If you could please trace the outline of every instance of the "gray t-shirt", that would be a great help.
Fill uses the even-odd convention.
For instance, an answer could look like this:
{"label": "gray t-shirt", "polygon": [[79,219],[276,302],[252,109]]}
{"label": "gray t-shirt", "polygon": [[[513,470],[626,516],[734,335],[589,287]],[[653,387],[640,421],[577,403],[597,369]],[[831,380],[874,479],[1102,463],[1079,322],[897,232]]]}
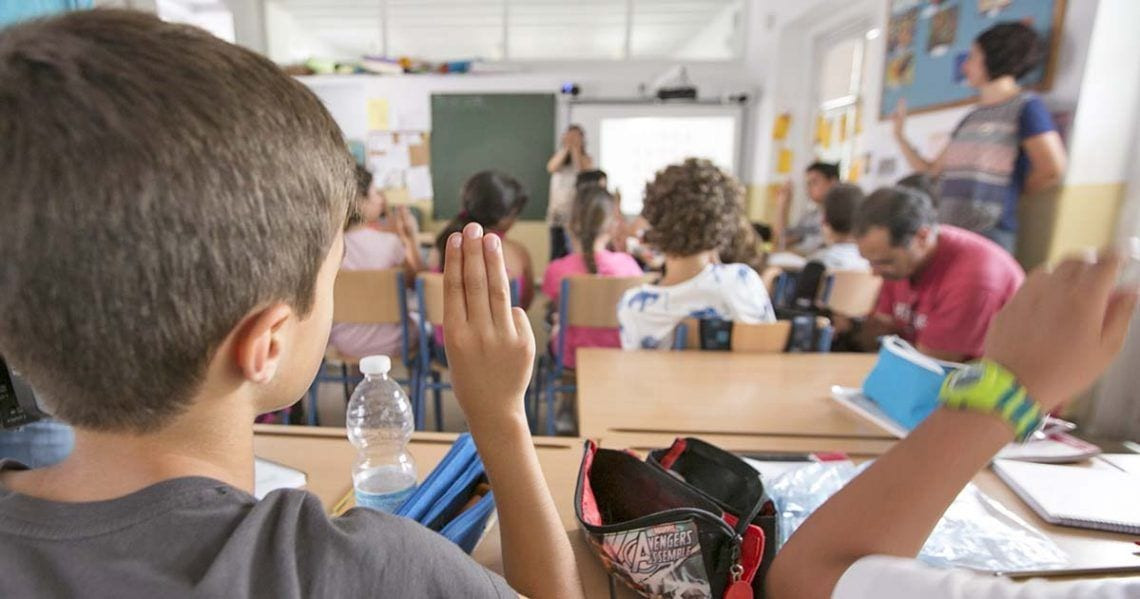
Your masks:
{"label": "gray t-shirt", "polygon": [[[62,596],[119,597],[517,597],[503,579],[480,566],[447,539],[407,519],[358,508],[338,518],[328,518],[316,497],[300,490],[278,490],[259,501],[245,492],[210,478],[190,477],[165,481],[115,500],[83,503],[52,502],[15,493],[0,486],[0,597]],[[15,462],[0,460],[0,470],[23,468]]]}

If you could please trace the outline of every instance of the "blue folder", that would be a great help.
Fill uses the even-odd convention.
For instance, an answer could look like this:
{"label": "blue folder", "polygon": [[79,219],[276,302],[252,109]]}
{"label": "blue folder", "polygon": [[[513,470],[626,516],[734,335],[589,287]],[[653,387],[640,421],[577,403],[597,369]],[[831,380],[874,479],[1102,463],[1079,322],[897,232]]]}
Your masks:
{"label": "blue folder", "polygon": [[396,510],[395,514],[415,520],[451,540],[469,554],[481,538],[495,507],[493,494],[489,493],[468,509],[461,510],[469,502],[476,487],[485,480],[485,470],[470,434],[462,434],[442,460],[410,497]]}

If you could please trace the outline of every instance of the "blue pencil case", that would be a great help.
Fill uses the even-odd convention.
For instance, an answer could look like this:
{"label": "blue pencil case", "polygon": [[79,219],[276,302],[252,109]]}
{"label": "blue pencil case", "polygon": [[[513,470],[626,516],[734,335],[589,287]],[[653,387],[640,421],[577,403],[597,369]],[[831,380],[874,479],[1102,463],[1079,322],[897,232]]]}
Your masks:
{"label": "blue pencil case", "polygon": [[442,460],[410,497],[396,510],[395,514],[414,520],[452,540],[466,552],[470,553],[482,537],[495,510],[494,497],[488,490],[484,466],[476,450],[474,442],[469,434],[463,434],[457,440]]}
{"label": "blue pencil case", "polygon": [[896,336],[883,337],[879,356],[874,368],[863,383],[862,394],[872,401],[886,414],[907,430],[912,430],[938,407],[940,390],[946,377],[962,365],[933,359],[923,354],[907,342]]}

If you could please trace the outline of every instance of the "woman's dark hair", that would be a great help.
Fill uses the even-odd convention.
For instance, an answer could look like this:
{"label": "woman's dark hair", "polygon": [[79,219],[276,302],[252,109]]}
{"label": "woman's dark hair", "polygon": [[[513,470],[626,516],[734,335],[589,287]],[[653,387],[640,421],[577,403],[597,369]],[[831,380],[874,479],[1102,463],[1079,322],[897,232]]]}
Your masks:
{"label": "woman's dark hair", "polygon": [[576,176],[576,186],[589,185],[596,186],[600,186],[603,180],[607,180],[607,175],[604,171],[597,169],[593,170],[583,171]]}
{"label": "woman's dark hair", "polygon": [[[587,153],[587,148],[585,132],[581,126],[577,124],[572,124],[567,127],[567,131],[573,130],[579,132],[582,138],[582,150],[583,154]],[[572,162],[572,157],[568,151],[563,166],[570,165]]]}
{"label": "woman's dark hair", "polygon": [[1043,57],[1043,45],[1037,32],[1029,26],[1019,22],[1002,22],[984,31],[974,40],[984,54],[984,61],[990,79],[995,79],[1007,75],[1020,79],[1037,67]]}
{"label": "woman's dark hair", "polygon": [[478,223],[486,230],[493,229],[509,218],[517,216],[522,210],[529,199],[522,185],[511,176],[498,171],[489,170],[477,173],[466,180],[460,191],[460,211],[439,234],[436,240],[436,247],[440,254],[442,263],[447,238],[453,233],[461,231],[469,223]]}
{"label": "woman's dark hair", "polygon": [[373,175],[367,168],[357,163],[355,170],[356,196],[351,205],[345,227],[347,229],[363,223],[364,220],[361,208],[363,204],[367,201],[368,193],[373,180]]}
{"label": "woman's dark hair", "polygon": [[809,165],[804,171],[807,172],[816,171],[829,180],[838,180],[840,177],[840,163],[827,163],[818,161]]}
{"label": "woman's dark hair", "polygon": [[608,229],[614,218],[615,199],[609,192],[600,187],[589,185],[580,185],[577,189],[570,220],[570,231],[581,244],[583,260],[589,273],[596,275],[598,271],[594,251],[595,242],[600,235]]}
{"label": "woman's dark hair", "polygon": [[357,195],[362,197],[367,196],[373,181],[373,174],[365,167],[357,163],[355,173],[355,178],[357,186]]}

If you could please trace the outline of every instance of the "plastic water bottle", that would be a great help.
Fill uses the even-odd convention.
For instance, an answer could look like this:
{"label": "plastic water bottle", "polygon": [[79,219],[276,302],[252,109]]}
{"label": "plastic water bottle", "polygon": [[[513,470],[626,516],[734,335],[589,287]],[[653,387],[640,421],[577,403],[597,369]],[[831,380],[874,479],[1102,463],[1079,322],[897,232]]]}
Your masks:
{"label": "plastic water bottle", "polygon": [[370,356],[361,360],[360,369],[365,378],[355,389],[348,404],[346,422],[348,438],[359,451],[352,472],[357,505],[393,513],[415,490],[417,478],[414,460],[406,448],[414,427],[411,404],[401,387],[387,376],[392,365],[389,356]]}

